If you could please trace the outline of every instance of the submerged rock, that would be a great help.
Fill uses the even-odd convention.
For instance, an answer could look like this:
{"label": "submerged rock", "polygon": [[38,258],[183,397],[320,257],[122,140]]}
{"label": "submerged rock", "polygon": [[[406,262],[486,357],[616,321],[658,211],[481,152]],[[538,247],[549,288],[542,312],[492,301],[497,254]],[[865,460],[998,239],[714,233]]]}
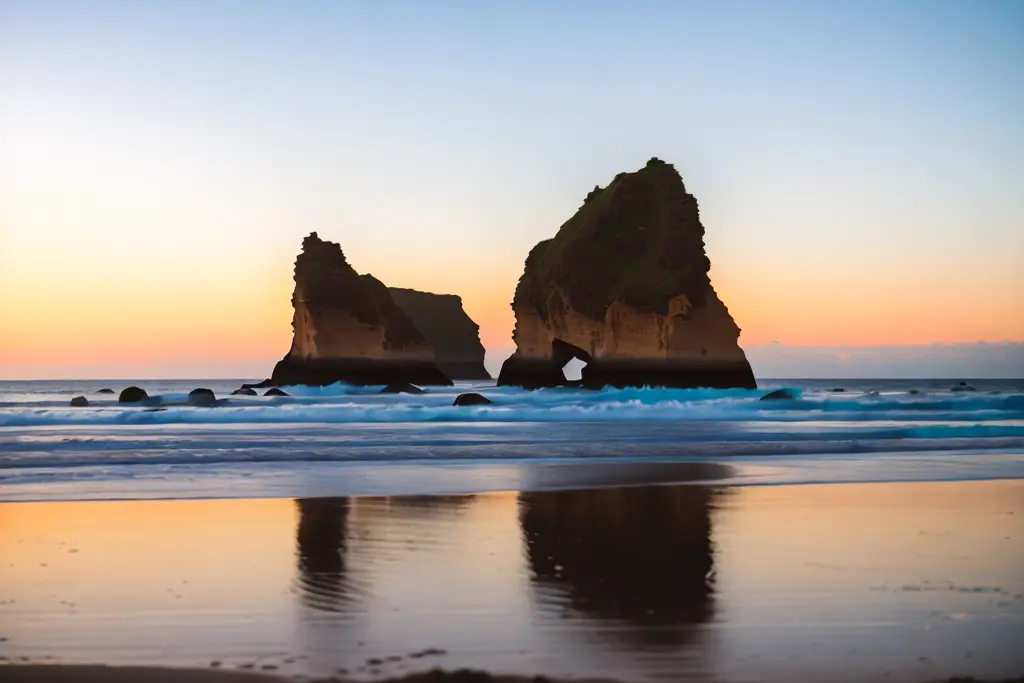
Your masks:
{"label": "submerged rock", "polygon": [[101,394],[112,394],[116,393],[113,389],[109,388],[102,388],[98,390],[97,389],[96,393]]}
{"label": "submerged rock", "polygon": [[276,387],[268,389],[264,394],[264,396],[282,396],[286,397],[291,395]]}
{"label": "submerged rock", "polygon": [[453,403],[453,406],[470,406],[491,404],[494,402],[479,393],[465,393],[458,395]]}
{"label": "submerged rock", "polygon": [[89,402],[87,398],[83,396],[78,396],[71,399],[70,406],[75,407],[89,407]]}
{"label": "submerged rock", "polygon": [[408,289],[392,287],[388,290],[396,304],[407,314],[433,347],[437,366],[452,380],[488,380],[492,378],[484,367],[485,350],[479,338],[479,327],[465,312],[461,298],[451,294],[437,294]]}
{"label": "submerged rock", "polygon": [[322,386],[340,382],[357,385],[384,385],[401,382],[424,385],[451,385],[452,381],[437,367],[432,346],[406,313],[396,305],[384,284],[369,275],[359,275],[347,261],[339,244],[320,239],[314,231],[303,240],[302,250],[295,262],[293,304],[293,341],[288,354],[275,366],[271,378],[255,386],[304,385]]}
{"label": "submerged rock", "polygon": [[971,392],[976,391],[976,388],[967,384],[966,382],[959,382],[958,385],[951,388],[951,391],[958,392]]}
{"label": "submerged rock", "polygon": [[200,407],[211,407],[216,405],[217,401],[213,391],[205,388],[197,388],[188,393],[187,401],[189,405]]}
{"label": "submerged rock", "polygon": [[243,387],[232,391],[232,395],[257,396],[257,392],[253,389],[248,387]]}
{"label": "submerged rock", "polygon": [[834,388],[830,389],[830,392],[835,393],[840,393],[845,392],[845,388],[839,387]]}
{"label": "submerged rock", "polygon": [[760,401],[773,400],[789,400],[798,398],[797,394],[790,389],[777,389],[764,395],[759,399]]}
{"label": "submerged rock", "polygon": [[379,393],[382,394],[396,394],[400,393],[415,394],[421,394],[425,393],[423,389],[407,383],[396,383],[385,386]]}
{"label": "submerged rock", "polygon": [[143,401],[147,399],[148,395],[146,391],[136,386],[130,386],[121,391],[118,401],[122,403],[135,403]]}
{"label": "submerged rock", "polygon": [[503,365],[497,384],[535,388],[565,384],[562,367],[574,357],[586,363],[581,382],[584,387],[653,385],[675,387],[756,388],[755,378],[738,341],[740,330],[711,285],[697,203],[672,165],[652,158],[642,170],[619,174],[607,187],[594,189],[574,216],[564,223],[553,238],[538,243],[528,255],[514,297],[516,351]]}

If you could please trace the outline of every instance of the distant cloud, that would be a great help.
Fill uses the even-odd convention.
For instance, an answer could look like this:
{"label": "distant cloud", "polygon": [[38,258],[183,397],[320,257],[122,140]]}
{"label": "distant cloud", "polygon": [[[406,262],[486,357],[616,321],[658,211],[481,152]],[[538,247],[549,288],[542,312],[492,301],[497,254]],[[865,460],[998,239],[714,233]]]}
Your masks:
{"label": "distant cloud", "polygon": [[768,344],[744,347],[757,378],[1011,378],[1024,378],[1024,342],[980,342],[974,343],[892,346],[788,346],[774,341]]}

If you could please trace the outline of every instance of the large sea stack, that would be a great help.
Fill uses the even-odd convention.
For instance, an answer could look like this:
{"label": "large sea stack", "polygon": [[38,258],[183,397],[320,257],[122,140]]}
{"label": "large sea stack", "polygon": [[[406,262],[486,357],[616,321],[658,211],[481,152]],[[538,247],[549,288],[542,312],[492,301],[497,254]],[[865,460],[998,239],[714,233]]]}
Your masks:
{"label": "large sea stack", "polygon": [[756,388],[755,378],[738,341],[740,330],[712,287],[697,204],[673,166],[655,158],[637,172],[620,174],[605,188],[596,187],[571,219],[563,224],[554,238],[540,242],[530,251],[514,297],[516,351],[502,366],[498,384],[536,388],[565,384],[562,367],[575,357],[585,362],[581,383],[585,387],[649,385],[675,387]]}
{"label": "large sea stack", "polygon": [[437,365],[452,380],[488,380],[492,378],[484,367],[485,350],[479,339],[479,326],[465,313],[460,296],[449,294],[437,294],[393,287],[388,289],[395,303],[409,316],[433,347]]}
{"label": "large sea stack", "polygon": [[315,232],[303,240],[302,251],[295,262],[293,304],[293,340],[290,352],[275,366],[272,376],[259,386],[296,385],[325,385],[337,382],[361,385],[404,383],[427,385],[452,385],[451,380],[436,366],[433,347],[409,317],[395,303],[385,285],[369,275],[359,275],[346,260],[340,245],[319,239]]}

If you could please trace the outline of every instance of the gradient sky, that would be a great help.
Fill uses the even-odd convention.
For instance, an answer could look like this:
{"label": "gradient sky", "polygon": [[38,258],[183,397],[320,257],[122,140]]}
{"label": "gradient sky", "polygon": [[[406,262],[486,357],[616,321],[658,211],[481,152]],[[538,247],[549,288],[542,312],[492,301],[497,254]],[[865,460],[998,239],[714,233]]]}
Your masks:
{"label": "gradient sky", "polygon": [[589,189],[656,156],[675,164],[700,204],[714,283],[743,330],[742,345],[894,345],[1024,340],[1024,3],[1016,2],[421,2],[0,2],[0,378],[135,376],[265,376],[290,343],[291,267],[302,237],[312,231],[341,243],[354,267],[391,285],[461,294],[490,351],[508,353],[513,317],[509,304],[528,250],[573,214]]}

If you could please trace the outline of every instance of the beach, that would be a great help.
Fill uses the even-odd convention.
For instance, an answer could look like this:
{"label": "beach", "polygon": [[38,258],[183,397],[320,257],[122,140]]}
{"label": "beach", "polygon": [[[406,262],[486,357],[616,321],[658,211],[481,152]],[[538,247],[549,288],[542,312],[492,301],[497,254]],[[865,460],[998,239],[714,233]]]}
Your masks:
{"label": "beach", "polygon": [[70,664],[178,667],[293,677],[381,680],[437,668],[486,670],[494,674],[627,680],[944,680],[956,675],[992,679],[1021,675],[1024,659],[1019,643],[1024,624],[1024,481],[1000,481],[728,487],[684,484],[445,496],[26,503],[0,504],[0,635],[5,677],[24,681]]}
{"label": "beach", "polygon": [[[477,382],[410,395],[380,395],[377,387],[289,387],[289,396],[233,396],[229,380],[137,382],[151,397],[146,405],[122,405],[96,382],[0,382],[0,679],[15,681],[160,681],[188,683],[258,679],[380,681],[433,672],[427,680],[488,680],[480,676],[617,681],[937,681],[960,677],[999,680],[1024,675],[1024,381],[971,380],[972,392],[951,380],[830,380],[766,383],[761,390],[553,389],[530,392]],[[215,407],[194,407],[185,400],[194,386],[210,387],[219,399]],[[456,394],[471,390],[487,394],[492,405],[452,407]],[[787,388],[793,398],[761,401],[775,387]],[[71,396],[89,394],[88,407],[68,407]]]}

